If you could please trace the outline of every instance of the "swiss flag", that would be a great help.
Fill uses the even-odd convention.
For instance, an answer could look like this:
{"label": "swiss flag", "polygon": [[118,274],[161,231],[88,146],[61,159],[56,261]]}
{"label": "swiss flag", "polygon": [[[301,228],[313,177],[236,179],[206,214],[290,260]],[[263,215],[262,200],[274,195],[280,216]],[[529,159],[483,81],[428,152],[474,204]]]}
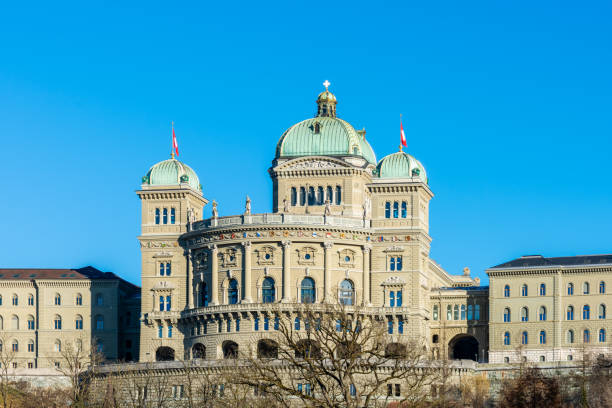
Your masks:
{"label": "swiss flag", "polygon": [[173,148],[177,157],[179,156],[178,145],[175,133],[174,128],[172,128],[173,146]]}
{"label": "swiss flag", "polygon": [[[403,128],[403,125],[400,119],[400,128],[401,140],[401,144],[405,147],[407,147],[407,143],[405,135]],[[178,156],[178,153],[177,154]]]}

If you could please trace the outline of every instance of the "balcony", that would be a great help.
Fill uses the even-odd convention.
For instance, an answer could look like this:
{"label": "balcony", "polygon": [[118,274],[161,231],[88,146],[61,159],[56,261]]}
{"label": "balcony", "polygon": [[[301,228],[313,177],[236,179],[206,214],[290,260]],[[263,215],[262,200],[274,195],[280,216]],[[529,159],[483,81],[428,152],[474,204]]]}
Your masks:
{"label": "balcony", "polygon": [[359,218],[317,215],[290,214],[272,213],[261,213],[263,214],[242,215],[238,215],[206,219],[192,224],[190,231],[198,231],[231,227],[238,226],[252,226],[263,225],[267,226],[274,225],[301,225],[324,226],[365,229],[370,228],[370,221]]}

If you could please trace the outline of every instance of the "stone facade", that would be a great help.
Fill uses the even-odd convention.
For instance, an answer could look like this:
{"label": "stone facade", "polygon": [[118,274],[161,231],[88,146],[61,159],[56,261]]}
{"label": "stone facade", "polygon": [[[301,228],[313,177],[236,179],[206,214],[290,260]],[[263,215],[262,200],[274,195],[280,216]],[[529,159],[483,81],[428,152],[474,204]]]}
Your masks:
{"label": "stone facade", "polygon": [[[107,359],[114,360],[120,359],[127,360],[138,358],[138,342],[140,298],[138,288],[110,273],[103,273],[91,267],[79,269],[0,269],[0,321],[2,353],[13,356],[10,369],[23,370],[54,368],[62,364],[62,348],[69,344],[76,345],[80,343],[86,346],[95,342]],[[126,344],[131,344],[131,348],[125,348]]]}

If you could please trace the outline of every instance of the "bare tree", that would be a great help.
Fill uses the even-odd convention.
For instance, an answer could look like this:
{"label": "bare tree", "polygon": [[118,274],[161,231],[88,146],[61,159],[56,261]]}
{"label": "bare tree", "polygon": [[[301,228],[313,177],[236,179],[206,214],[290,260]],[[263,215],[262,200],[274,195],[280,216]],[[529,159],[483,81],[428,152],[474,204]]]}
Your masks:
{"label": "bare tree", "polygon": [[15,359],[15,352],[10,344],[8,344],[8,338],[4,332],[0,334],[0,396],[2,399],[2,408],[11,408],[14,406],[14,402],[11,397],[11,393],[13,389],[11,386],[11,378],[9,374],[10,370],[12,370],[12,365]]}
{"label": "bare tree", "polygon": [[392,341],[387,332],[386,322],[381,316],[371,315],[363,308],[338,304],[305,306],[299,312],[296,318],[277,310],[275,318],[276,331],[270,332],[273,337],[258,341],[256,355],[247,352],[239,355],[242,366],[233,371],[231,383],[251,386],[289,407],[294,400],[308,407],[356,407],[385,405],[392,400],[406,407],[417,406],[428,398],[431,385],[437,381],[439,371],[428,357],[424,345],[415,339],[406,340],[400,335]]}

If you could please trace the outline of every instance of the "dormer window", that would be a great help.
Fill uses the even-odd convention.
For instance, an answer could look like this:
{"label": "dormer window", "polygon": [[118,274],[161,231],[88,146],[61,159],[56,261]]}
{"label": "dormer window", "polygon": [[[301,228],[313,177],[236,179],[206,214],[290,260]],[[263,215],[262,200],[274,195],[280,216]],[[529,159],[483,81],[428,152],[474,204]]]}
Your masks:
{"label": "dormer window", "polygon": [[320,133],[321,125],[317,122],[316,122],[313,127],[313,130],[315,134],[319,134]]}

